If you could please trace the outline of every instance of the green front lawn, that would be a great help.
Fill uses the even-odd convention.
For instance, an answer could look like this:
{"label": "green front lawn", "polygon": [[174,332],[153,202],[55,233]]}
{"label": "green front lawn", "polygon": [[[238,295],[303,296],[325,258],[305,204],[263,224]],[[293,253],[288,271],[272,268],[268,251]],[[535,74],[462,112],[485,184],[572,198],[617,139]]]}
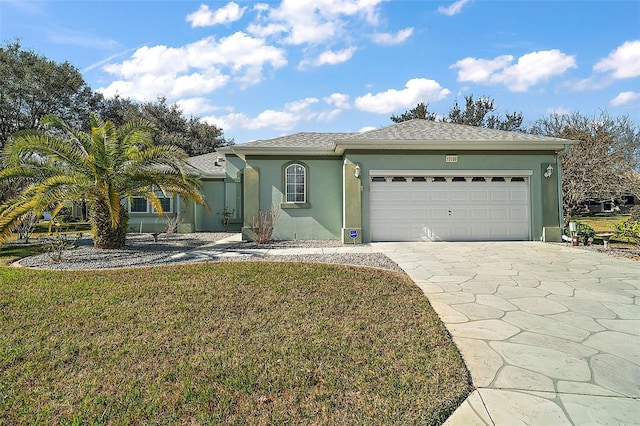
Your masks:
{"label": "green front lawn", "polygon": [[593,215],[587,216],[577,217],[571,220],[578,222],[588,225],[597,233],[611,232],[615,232],[614,226],[619,223],[623,222],[629,218],[629,215]]}
{"label": "green front lawn", "polygon": [[393,272],[334,265],[286,263],[236,262],[106,271],[55,272],[0,267],[0,424],[430,424],[440,424],[471,391],[470,377],[451,339],[422,293],[406,276]]}

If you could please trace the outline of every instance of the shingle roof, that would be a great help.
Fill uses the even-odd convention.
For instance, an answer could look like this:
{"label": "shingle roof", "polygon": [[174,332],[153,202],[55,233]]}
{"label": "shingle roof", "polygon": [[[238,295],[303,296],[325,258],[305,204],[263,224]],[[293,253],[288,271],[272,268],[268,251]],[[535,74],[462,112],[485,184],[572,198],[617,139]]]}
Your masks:
{"label": "shingle roof", "polygon": [[472,126],[418,119],[414,119],[373,130],[359,133],[320,133],[306,132],[264,140],[253,141],[231,147],[231,150],[238,154],[250,154],[271,155],[299,153],[303,152],[312,155],[341,155],[345,150],[352,149],[383,150],[429,150],[451,148],[470,150],[525,150],[529,149],[546,150],[560,150],[574,141],[562,139],[516,132],[496,130]]}
{"label": "shingle roof", "polygon": [[414,119],[377,129],[355,134],[348,138],[353,140],[402,141],[475,141],[479,142],[498,141],[520,141],[524,142],[539,141],[563,141],[563,139],[542,136],[523,133],[490,129],[473,126],[419,119]]}
{"label": "shingle roof", "polygon": [[192,167],[202,174],[207,175],[224,175],[226,167],[226,161],[218,161],[218,159],[221,155],[216,152],[201,155],[188,158],[187,163]]}
{"label": "shingle roof", "polygon": [[265,140],[258,140],[249,142],[234,146],[234,148],[296,148],[334,149],[334,142],[358,134],[356,133],[343,133],[329,132],[325,133],[307,132],[304,132]]}

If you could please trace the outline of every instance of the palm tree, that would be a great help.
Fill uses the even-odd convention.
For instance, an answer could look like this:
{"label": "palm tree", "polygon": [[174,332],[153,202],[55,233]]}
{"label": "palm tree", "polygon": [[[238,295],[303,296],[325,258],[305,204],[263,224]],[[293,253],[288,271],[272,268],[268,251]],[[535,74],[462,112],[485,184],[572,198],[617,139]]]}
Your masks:
{"label": "palm tree", "polygon": [[178,147],[154,145],[151,134],[154,130],[149,123],[139,120],[126,123],[118,129],[109,121],[104,122],[96,115],[90,115],[91,131],[87,133],[73,128],[56,116],[48,115],[40,122],[46,131],[24,131],[16,134],[3,150],[5,168],[0,171],[0,182],[19,182],[26,185],[19,194],[0,205],[0,244],[5,241],[27,213],[32,212],[39,214],[51,209],[53,218],[66,206],[75,201],[86,200],[89,206],[94,244],[96,248],[120,248],[125,245],[128,215],[122,201],[133,196],[144,197],[161,216],[162,208],[158,194],[174,194],[207,205],[199,191],[200,185],[198,178],[186,172],[186,153]]}

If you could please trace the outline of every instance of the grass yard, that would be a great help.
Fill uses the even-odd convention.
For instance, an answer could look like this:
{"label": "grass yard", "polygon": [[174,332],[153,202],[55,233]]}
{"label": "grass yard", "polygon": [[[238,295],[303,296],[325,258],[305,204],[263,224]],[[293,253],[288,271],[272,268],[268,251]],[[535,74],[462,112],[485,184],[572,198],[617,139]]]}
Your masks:
{"label": "grass yard", "polygon": [[575,221],[588,225],[595,230],[596,233],[615,232],[614,226],[619,223],[623,222],[630,217],[627,215],[608,215],[598,216],[595,215],[591,216],[576,217]]}
{"label": "grass yard", "polygon": [[451,339],[421,291],[404,275],[386,271],[323,264],[231,262],[125,270],[65,272],[27,270],[0,266],[0,424],[410,424],[441,424],[471,391],[470,377]]}

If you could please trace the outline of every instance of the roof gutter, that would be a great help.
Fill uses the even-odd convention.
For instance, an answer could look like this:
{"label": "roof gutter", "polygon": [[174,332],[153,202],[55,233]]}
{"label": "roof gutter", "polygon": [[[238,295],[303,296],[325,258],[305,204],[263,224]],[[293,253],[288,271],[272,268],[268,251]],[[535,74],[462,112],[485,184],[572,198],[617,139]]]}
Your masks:
{"label": "roof gutter", "polygon": [[493,140],[479,141],[434,140],[426,141],[410,140],[406,141],[388,140],[351,140],[336,142],[335,154],[343,154],[345,150],[362,149],[391,150],[453,150],[482,151],[521,150],[538,151],[557,151],[562,149],[567,146],[566,142],[552,141],[536,141],[532,143],[527,141],[497,141]]}
{"label": "roof gutter", "polygon": [[326,156],[335,156],[336,154],[334,147],[326,148],[293,147],[251,147],[243,148],[238,146],[234,149],[232,149],[233,153],[244,159],[249,155],[266,155],[270,156],[285,155],[294,155],[299,156],[303,155]]}

